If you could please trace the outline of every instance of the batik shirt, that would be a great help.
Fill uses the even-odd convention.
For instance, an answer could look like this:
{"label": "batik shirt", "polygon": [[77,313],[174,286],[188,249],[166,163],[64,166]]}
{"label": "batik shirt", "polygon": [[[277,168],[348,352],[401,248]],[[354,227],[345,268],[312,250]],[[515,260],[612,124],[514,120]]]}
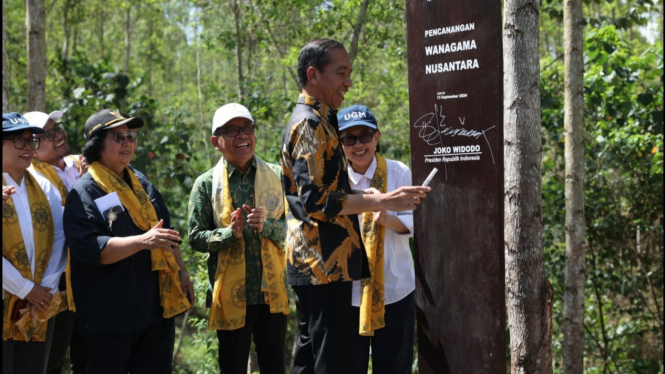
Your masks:
{"label": "batik shirt", "polygon": [[[238,241],[233,235],[230,227],[216,228],[212,202],[212,190],[213,168],[197,178],[193,186],[189,202],[188,224],[189,228],[189,243],[194,250],[210,254],[207,261],[209,281],[206,303],[207,307],[211,306],[212,293],[218,261],[218,254],[220,250],[228,248]],[[243,234],[245,245],[246,283],[246,305],[254,305],[265,304],[264,297],[260,290],[263,267],[261,256],[261,236],[280,242],[284,240],[285,234],[284,218],[278,219],[265,219],[264,228],[261,234],[254,233],[252,228],[247,223],[247,214],[242,210],[244,225]],[[224,161],[228,171],[229,186],[234,208],[241,208],[243,204],[251,206],[251,195],[255,195],[254,188],[256,168],[253,160],[245,174]],[[272,164],[268,164],[279,176],[280,172],[279,166]]]}
{"label": "batik shirt", "polygon": [[338,215],[346,203],[351,190],[349,183],[345,157],[338,138],[336,112],[320,101],[310,96],[301,94],[285,131],[282,146],[282,183],[287,202],[287,226],[286,243],[288,283],[292,285],[315,285],[369,278],[369,270],[366,253],[361,239],[357,215]]}

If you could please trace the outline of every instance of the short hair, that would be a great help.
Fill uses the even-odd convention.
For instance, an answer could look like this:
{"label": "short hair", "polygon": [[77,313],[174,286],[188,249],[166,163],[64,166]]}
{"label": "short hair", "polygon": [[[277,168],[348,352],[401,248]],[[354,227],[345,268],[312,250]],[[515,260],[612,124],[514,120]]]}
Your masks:
{"label": "short hair", "polygon": [[99,131],[94,133],[92,137],[86,141],[82,148],[81,152],[87,161],[88,165],[90,165],[94,162],[100,160],[101,153],[104,148],[104,144],[107,133],[107,131]]}
{"label": "short hair", "polygon": [[307,71],[310,66],[315,67],[317,70],[322,71],[328,63],[330,51],[338,48],[345,49],[344,45],[332,39],[317,39],[310,42],[302,48],[299,54],[297,70],[298,78],[298,83],[301,88],[305,86],[308,81],[307,75]]}

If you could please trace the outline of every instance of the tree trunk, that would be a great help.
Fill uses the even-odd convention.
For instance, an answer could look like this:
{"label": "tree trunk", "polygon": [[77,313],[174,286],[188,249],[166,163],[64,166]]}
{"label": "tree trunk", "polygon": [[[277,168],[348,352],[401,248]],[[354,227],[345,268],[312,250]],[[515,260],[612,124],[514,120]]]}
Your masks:
{"label": "tree trunk", "polygon": [[45,111],[46,104],[45,99],[46,59],[45,24],[45,0],[26,0],[26,7],[27,52],[28,56],[27,66],[27,111]]}
{"label": "tree trunk", "polygon": [[99,17],[100,21],[99,35],[100,55],[100,59],[104,59],[104,25],[105,17],[104,10],[103,7],[100,11]]}
{"label": "tree trunk", "polygon": [[238,102],[242,102],[244,96],[243,81],[244,80],[242,62],[242,40],[240,26],[240,11],[238,3],[238,0],[232,0],[232,10],[234,14],[235,24],[236,51],[236,61],[238,81]]}
{"label": "tree trunk", "polygon": [[565,75],[564,125],[565,143],[565,169],[566,247],[566,269],[564,293],[563,322],[563,368],[565,374],[583,374],[584,334],[585,258],[584,174],[583,113],[584,96],[583,87],[583,13],[582,0],[569,0],[564,3],[564,53]]}
{"label": "tree trunk", "polygon": [[66,0],[63,6],[63,16],[62,20],[63,32],[64,33],[62,49],[61,53],[61,57],[64,61],[68,56],[69,48],[70,32],[68,22],[68,13],[70,6],[70,0]]}
{"label": "tree trunk", "polygon": [[7,57],[5,43],[6,39],[5,24],[5,15],[4,6],[5,0],[3,0],[2,3],[2,109],[3,113],[10,112],[9,107],[9,94],[8,87],[9,71],[7,63]]}
{"label": "tree trunk", "polygon": [[129,72],[130,48],[130,33],[131,9],[131,5],[129,5],[126,11],[125,36],[125,65],[124,72],[127,73]]}
{"label": "tree trunk", "polygon": [[357,49],[360,35],[365,21],[369,0],[363,0],[360,9],[357,21],[355,27],[354,25],[354,30],[349,52],[349,55],[352,65],[357,55]]}
{"label": "tree trunk", "polygon": [[509,324],[511,360],[511,373],[552,373],[551,335],[552,307],[552,289],[546,277],[544,265],[542,210],[541,169],[542,150],[540,120],[539,23],[540,0],[505,0],[504,11],[503,52],[504,60],[504,154],[505,159],[504,202],[504,225],[507,311]]}

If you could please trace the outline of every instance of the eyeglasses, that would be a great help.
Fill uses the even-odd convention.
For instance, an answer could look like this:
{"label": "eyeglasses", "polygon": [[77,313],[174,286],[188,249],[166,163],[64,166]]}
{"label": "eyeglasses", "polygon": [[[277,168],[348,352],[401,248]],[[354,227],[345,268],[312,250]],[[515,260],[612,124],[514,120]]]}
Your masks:
{"label": "eyeglasses", "polygon": [[126,140],[130,143],[134,143],[137,141],[138,137],[138,133],[130,132],[123,133],[119,132],[110,133],[112,134],[112,136],[113,140],[119,144],[124,144],[125,140]]}
{"label": "eyeglasses", "polygon": [[54,141],[55,137],[56,139],[56,134],[64,135],[65,131],[61,124],[57,124],[54,128],[45,132],[44,134],[40,136],[40,138],[44,138],[49,141]]}
{"label": "eyeglasses", "polygon": [[40,138],[28,138],[18,137],[14,137],[12,138],[2,139],[5,140],[13,140],[14,146],[17,149],[21,150],[25,148],[28,143],[29,145],[32,150],[36,150],[39,149],[41,140]]}
{"label": "eyeglasses", "polygon": [[364,144],[367,143],[371,142],[375,133],[373,132],[365,132],[363,133],[362,133],[358,136],[346,136],[341,138],[340,140],[344,146],[352,146],[356,144],[357,140],[361,140],[359,141]]}
{"label": "eyeglasses", "polygon": [[251,135],[255,133],[255,131],[256,127],[252,124],[247,124],[241,127],[233,126],[226,129],[222,129],[218,131],[217,130],[216,136],[225,135],[229,137],[234,137],[238,135],[241,129],[243,133],[247,135]]}

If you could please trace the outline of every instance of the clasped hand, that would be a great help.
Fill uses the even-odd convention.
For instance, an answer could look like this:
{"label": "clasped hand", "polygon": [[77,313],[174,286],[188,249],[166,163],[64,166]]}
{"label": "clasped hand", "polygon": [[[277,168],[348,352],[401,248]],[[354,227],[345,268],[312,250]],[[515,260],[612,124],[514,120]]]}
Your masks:
{"label": "clasped hand", "polygon": [[[247,205],[243,205],[242,208],[247,215],[247,224],[253,229],[255,233],[262,233],[264,228],[265,221],[263,215],[263,208],[251,208]],[[237,239],[241,238],[245,223],[242,214],[241,208],[237,208],[231,215],[231,227],[233,236]]]}

